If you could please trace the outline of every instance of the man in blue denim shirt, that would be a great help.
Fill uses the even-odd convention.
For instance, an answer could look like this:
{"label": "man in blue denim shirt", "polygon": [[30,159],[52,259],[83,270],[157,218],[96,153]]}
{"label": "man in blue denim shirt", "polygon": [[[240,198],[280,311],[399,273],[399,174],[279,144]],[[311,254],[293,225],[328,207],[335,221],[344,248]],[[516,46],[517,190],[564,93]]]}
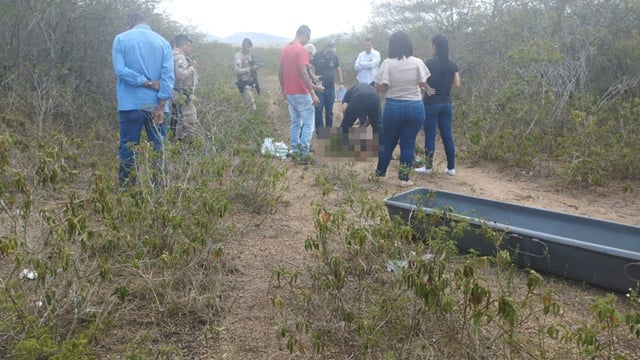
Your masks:
{"label": "man in blue denim shirt", "polygon": [[[117,78],[117,84],[116,93],[118,105],[120,132],[119,159],[119,183],[121,187],[136,184],[136,178],[130,174],[134,161],[134,154],[131,148],[132,144],[139,145],[141,132],[144,127],[148,140],[153,142],[154,150],[160,153],[163,148],[163,124],[165,117],[169,110],[168,102],[171,98],[174,84],[174,66],[171,45],[160,35],[152,31],[145,18],[139,14],[132,14],[127,17],[129,30],[117,35],[113,41],[112,54],[113,67]],[[161,176],[164,164],[161,159],[155,162],[157,173],[153,180],[153,186],[157,185],[157,175]]]}

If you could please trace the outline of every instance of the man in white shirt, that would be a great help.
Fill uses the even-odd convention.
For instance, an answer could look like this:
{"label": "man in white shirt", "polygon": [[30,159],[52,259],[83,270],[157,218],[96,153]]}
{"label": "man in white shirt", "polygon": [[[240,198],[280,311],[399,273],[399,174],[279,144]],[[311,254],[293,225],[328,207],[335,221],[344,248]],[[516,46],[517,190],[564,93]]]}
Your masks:
{"label": "man in white shirt", "polygon": [[358,72],[357,79],[360,83],[372,84],[376,75],[380,61],[380,54],[377,50],[373,49],[372,38],[366,38],[364,44],[364,51],[359,54],[355,62],[355,70]]}
{"label": "man in white shirt", "polygon": [[[368,84],[374,87],[374,78],[378,71],[380,60],[381,60],[379,52],[373,48],[372,39],[369,37],[364,40],[364,50],[358,56],[355,62],[355,69],[358,73],[356,77],[358,82]],[[365,126],[368,124],[367,120],[367,116],[363,114],[359,116],[359,122],[360,126]]]}

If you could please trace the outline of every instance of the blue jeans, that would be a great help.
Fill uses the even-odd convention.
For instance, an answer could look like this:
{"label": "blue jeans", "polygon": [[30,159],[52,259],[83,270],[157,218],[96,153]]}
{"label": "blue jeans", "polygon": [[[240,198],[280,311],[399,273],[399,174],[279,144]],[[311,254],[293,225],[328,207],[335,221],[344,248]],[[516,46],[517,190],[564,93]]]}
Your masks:
{"label": "blue jeans", "polygon": [[398,178],[402,180],[408,180],[410,171],[414,161],[414,152],[417,135],[424,122],[425,116],[424,106],[421,100],[404,100],[386,99],[382,119],[382,128],[383,148],[379,157],[376,172],[377,176],[384,176],[386,172],[396,145],[400,144],[400,168]]}
{"label": "blue jeans", "polygon": [[[165,135],[164,124],[159,126],[154,125],[153,120],[153,113],[141,110],[131,110],[129,111],[119,111],[120,138],[119,153],[119,173],[118,177],[120,186],[135,185],[137,180],[135,176],[131,174],[131,169],[135,163],[135,155],[130,145],[139,145],[141,134],[143,128],[145,129],[147,140],[153,143],[153,150],[160,153],[163,148],[163,139]],[[157,174],[162,175],[164,167],[163,159],[160,155],[154,162],[154,167]],[[157,176],[153,176],[152,185],[157,185]]]}
{"label": "blue jeans", "polygon": [[425,165],[428,168],[432,168],[432,164],[435,151],[436,127],[437,126],[444,146],[447,162],[447,169],[455,169],[455,147],[452,132],[452,125],[453,107],[452,103],[440,103],[438,104],[429,104],[425,105],[425,109],[426,117],[424,125],[425,141],[425,156],[426,154]]}
{"label": "blue jeans", "polygon": [[314,129],[314,107],[310,94],[304,94],[302,95],[286,95],[291,120],[290,131],[291,142],[290,140],[291,153],[300,153],[303,155],[307,155],[310,149],[311,141]]}
{"label": "blue jeans", "polygon": [[[315,123],[316,131],[323,127],[331,128],[333,124],[333,107],[335,99],[335,88],[326,88],[321,92],[317,93],[320,101],[318,105],[315,108]],[[325,121],[323,126],[323,109],[325,116]]]}

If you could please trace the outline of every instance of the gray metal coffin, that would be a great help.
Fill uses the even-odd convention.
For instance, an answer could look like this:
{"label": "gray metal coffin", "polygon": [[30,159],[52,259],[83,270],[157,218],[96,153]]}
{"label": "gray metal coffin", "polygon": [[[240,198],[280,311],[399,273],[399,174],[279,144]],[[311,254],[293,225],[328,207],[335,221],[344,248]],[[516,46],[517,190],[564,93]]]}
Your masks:
{"label": "gray metal coffin", "polygon": [[[627,293],[630,288],[636,288],[640,282],[640,227],[503,202],[425,188],[418,188],[397,194],[384,200],[390,217],[398,216],[422,233],[429,222],[411,223],[416,211],[421,211],[432,217],[436,216],[446,221],[468,221],[472,225],[456,243],[463,252],[473,249],[483,255],[495,255],[498,249],[509,249],[516,264],[544,273],[554,274],[581,281],[603,288]],[[478,231],[482,225],[504,233],[503,241],[498,248]]]}

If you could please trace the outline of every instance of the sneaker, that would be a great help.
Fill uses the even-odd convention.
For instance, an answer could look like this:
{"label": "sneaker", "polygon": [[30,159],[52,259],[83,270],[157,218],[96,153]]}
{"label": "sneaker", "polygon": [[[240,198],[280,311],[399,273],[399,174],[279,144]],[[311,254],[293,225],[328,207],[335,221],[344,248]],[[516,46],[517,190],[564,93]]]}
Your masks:
{"label": "sneaker", "polygon": [[444,174],[452,176],[456,175],[455,174],[455,169],[445,169],[444,172]]}
{"label": "sneaker", "polygon": [[408,180],[400,180],[399,179],[398,184],[400,187],[405,187],[412,186],[415,184],[412,181]]}
{"label": "sneaker", "polygon": [[431,168],[427,168],[424,166],[417,168],[414,171],[417,173],[423,174],[427,174],[428,175],[432,173],[432,169]]}

